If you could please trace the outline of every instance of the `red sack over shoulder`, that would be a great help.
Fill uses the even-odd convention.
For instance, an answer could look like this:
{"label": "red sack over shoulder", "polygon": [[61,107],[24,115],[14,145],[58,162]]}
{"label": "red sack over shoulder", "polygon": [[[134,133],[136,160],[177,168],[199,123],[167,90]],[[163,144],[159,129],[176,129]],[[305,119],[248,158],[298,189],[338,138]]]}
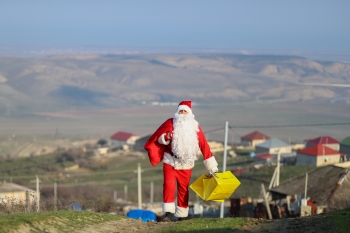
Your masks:
{"label": "red sack over shoulder", "polygon": [[147,141],[144,146],[144,149],[147,150],[150,162],[153,166],[155,166],[160,163],[163,159],[164,153],[166,150],[166,146],[159,143],[158,142],[158,138],[163,134],[167,132],[172,132],[173,130],[173,118],[170,118],[164,122]]}

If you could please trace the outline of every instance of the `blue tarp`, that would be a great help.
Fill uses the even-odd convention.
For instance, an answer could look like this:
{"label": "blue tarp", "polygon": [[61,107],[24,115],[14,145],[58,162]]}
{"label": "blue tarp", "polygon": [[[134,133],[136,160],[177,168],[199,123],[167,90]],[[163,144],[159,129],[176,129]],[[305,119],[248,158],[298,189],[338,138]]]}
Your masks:
{"label": "blue tarp", "polygon": [[145,210],[135,209],[136,210],[132,210],[128,212],[127,212],[126,216],[127,216],[131,218],[136,219],[142,218],[140,219],[144,222],[152,221],[156,221],[156,214],[153,212],[149,210]]}

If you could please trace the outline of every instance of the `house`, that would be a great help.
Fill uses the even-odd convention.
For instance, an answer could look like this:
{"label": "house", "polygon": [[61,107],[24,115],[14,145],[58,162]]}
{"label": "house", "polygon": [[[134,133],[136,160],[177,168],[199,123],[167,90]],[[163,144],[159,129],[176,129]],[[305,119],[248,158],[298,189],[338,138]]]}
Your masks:
{"label": "house", "polygon": [[317,206],[324,206],[328,209],[342,209],[349,206],[350,198],[349,192],[350,188],[350,173],[348,168],[339,167],[334,165],[328,165],[308,173],[307,180],[307,187],[305,188],[306,180],[306,174],[281,184],[280,185],[269,190],[273,200],[280,200],[292,195],[298,195],[305,199],[305,191],[306,190],[306,197],[312,198],[317,204]]}
{"label": "house", "polygon": [[290,152],[292,153],[282,153],[281,155],[280,162],[283,163],[284,166],[289,165],[295,165],[296,163],[297,153],[294,151]]}
{"label": "house", "polygon": [[109,149],[109,147],[98,147],[96,150],[99,155],[104,155],[108,153]]}
{"label": "house", "polygon": [[290,145],[293,151],[298,151],[296,150],[304,149],[305,148],[305,144],[303,143],[291,143]]}
{"label": "house", "polygon": [[0,184],[0,203],[24,204],[23,205],[26,203],[26,192],[28,191],[30,194],[30,202],[33,202],[36,197],[36,191],[20,185],[10,182],[11,183],[4,182]]}
{"label": "house", "polygon": [[340,142],[340,147],[339,152],[346,155],[346,156],[342,157],[344,158],[344,161],[349,161],[350,159],[350,136],[344,139]]}
{"label": "house", "polygon": [[272,138],[260,144],[256,145],[255,149],[255,153],[257,154],[264,153],[276,154],[281,153],[291,153],[292,151],[291,146],[288,144],[284,142],[279,139],[275,138]]}
{"label": "house", "polygon": [[256,154],[253,158],[253,162],[263,164],[271,165],[272,161],[274,158],[275,157],[271,154],[269,153],[262,153],[260,154]]}
{"label": "house", "polygon": [[253,147],[266,141],[270,139],[270,137],[258,131],[255,131],[241,137],[241,143],[248,146]]}
{"label": "house", "polygon": [[[264,153],[260,153],[262,154],[257,154],[253,157],[253,161],[256,163],[265,164],[270,166],[271,165],[277,164],[278,157],[278,153],[276,154]],[[289,153],[281,153],[280,156],[280,163],[284,165],[295,165],[296,159],[296,152],[293,151]]]}
{"label": "house", "polygon": [[323,145],[335,150],[339,151],[340,148],[339,141],[329,136],[323,136],[313,139],[308,139],[304,140],[306,144],[305,148],[306,147],[309,147],[314,145],[319,144]]}
{"label": "house", "polygon": [[111,136],[110,138],[111,142],[111,148],[114,149],[119,148],[123,148],[134,145],[136,140],[140,138],[139,135],[130,133],[128,132],[119,131]]}
{"label": "house", "polygon": [[314,145],[297,151],[297,158],[296,165],[315,166],[322,166],[339,163],[340,161],[340,157],[344,154],[341,154],[337,151],[321,144],[316,144]]}
{"label": "house", "polygon": [[146,143],[151,136],[151,134],[138,138],[135,142],[135,143],[133,147],[133,149],[137,151],[146,152],[146,150],[144,148],[145,143]]}
{"label": "house", "polygon": [[[224,151],[224,147],[223,143],[214,141],[208,141],[208,144],[212,153],[218,152],[222,152]],[[232,149],[232,147],[228,145],[227,145],[226,149],[228,150]]]}

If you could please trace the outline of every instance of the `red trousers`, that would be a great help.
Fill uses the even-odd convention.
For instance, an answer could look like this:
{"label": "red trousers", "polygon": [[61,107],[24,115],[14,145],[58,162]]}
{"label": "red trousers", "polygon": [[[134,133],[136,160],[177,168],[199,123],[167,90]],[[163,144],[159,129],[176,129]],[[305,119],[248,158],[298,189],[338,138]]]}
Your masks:
{"label": "red trousers", "polygon": [[163,202],[165,203],[169,203],[174,202],[175,198],[175,197],[176,185],[177,187],[177,205],[180,207],[186,208],[188,207],[189,195],[189,186],[190,180],[192,173],[192,169],[188,170],[175,170],[171,165],[164,163],[163,166],[163,175],[164,179],[163,188]]}

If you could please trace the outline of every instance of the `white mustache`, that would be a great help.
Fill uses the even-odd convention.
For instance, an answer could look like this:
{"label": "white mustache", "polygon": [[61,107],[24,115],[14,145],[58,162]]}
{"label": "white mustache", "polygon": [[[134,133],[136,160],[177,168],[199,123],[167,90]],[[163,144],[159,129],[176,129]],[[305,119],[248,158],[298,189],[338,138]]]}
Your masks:
{"label": "white mustache", "polygon": [[181,114],[175,113],[175,117],[176,121],[180,122],[189,121],[193,119],[194,119],[194,115],[192,114]]}

